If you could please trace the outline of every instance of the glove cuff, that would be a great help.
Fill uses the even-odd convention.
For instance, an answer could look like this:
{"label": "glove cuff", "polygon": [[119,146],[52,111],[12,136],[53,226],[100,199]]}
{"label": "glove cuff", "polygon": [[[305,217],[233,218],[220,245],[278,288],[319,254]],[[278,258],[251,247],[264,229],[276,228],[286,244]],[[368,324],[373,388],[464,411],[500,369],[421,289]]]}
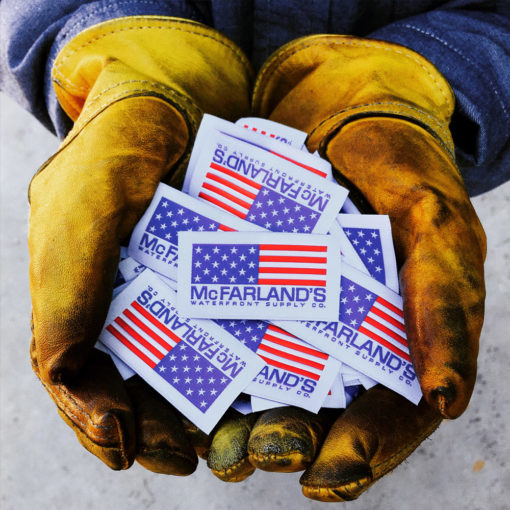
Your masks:
{"label": "glove cuff", "polygon": [[454,107],[454,95],[448,83],[434,66],[418,53],[396,44],[341,35],[316,35],[295,40],[282,47],[267,60],[257,77],[253,98],[253,108],[255,113],[309,132],[308,147],[312,152],[321,148],[321,141],[326,141],[331,133],[335,133],[344,125],[362,117],[386,116],[402,118],[421,126],[431,133],[453,157],[454,148],[448,126]]}
{"label": "glove cuff", "polygon": [[52,71],[52,79],[57,97],[62,107],[75,123],[74,133],[112,103],[132,96],[156,96],[165,100],[181,112],[193,134],[196,130],[202,114],[206,112],[229,119],[236,119],[249,112],[249,94],[252,77],[252,68],[239,47],[215,30],[193,21],[168,17],[143,16],[118,18],[90,27],[79,34],[63,47],[56,59]]}

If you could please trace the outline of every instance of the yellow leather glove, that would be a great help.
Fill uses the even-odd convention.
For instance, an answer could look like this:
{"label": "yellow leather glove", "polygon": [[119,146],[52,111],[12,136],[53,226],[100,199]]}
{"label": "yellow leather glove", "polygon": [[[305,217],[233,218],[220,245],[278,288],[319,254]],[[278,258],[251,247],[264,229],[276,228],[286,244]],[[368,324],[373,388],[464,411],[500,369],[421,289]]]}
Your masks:
{"label": "yellow leather glove", "polygon": [[135,458],[148,469],[163,473],[188,474],[194,471],[198,460],[192,443],[202,452],[208,449],[208,439],[183,421],[172,407],[136,376],[124,384],[109,357],[93,348],[104,322],[111,298],[120,244],[125,241],[148,205],[160,180],[180,186],[197,126],[204,111],[233,121],[249,112],[251,69],[246,59],[233,43],[214,30],[194,22],[169,17],[132,17],[115,19],[89,28],[70,41],[57,57],[52,74],[56,92],[61,105],[74,122],[74,126],[55,155],[47,161],[32,180],[29,193],[31,206],[29,234],[30,268],[30,287],[33,309],[33,334],[31,352],[34,370],[55,402],[59,412],[83,445],[113,469],[128,468]]}
{"label": "yellow leather glove", "polygon": [[254,114],[309,132],[307,143],[309,151],[317,150],[332,163],[337,181],[350,189],[352,198],[362,211],[389,215],[399,264],[408,339],[412,358],[425,397],[417,407],[390,390],[378,386],[363,394],[336,420],[328,434],[329,417],[302,412],[297,419],[295,410],[279,409],[262,415],[252,428],[245,453],[253,465],[265,470],[292,471],[307,468],[301,479],[305,496],[323,501],[354,500],[375,481],[398,465],[440,424],[441,417],[454,418],[460,415],[468,404],[475,383],[478,342],[483,319],[484,297],[483,263],[486,249],[485,235],[470,202],[454,160],[454,149],[448,126],[454,107],[453,95],[446,81],[433,65],[418,54],[403,47],[385,42],[333,35],[317,35],[296,40],[281,48],[263,66],[256,81],[253,102]]}

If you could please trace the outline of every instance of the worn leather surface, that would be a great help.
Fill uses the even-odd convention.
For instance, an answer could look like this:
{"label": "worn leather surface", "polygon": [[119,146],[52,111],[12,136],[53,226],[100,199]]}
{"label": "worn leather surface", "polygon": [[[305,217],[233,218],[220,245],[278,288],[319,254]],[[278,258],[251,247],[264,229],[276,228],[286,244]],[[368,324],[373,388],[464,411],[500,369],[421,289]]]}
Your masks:
{"label": "worn leather surface", "polygon": [[258,417],[258,413],[252,413],[247,415],[243,415],[232,409],[230,409],[213,432],[213,436],[211,446],[207,458],[207,464],[213,474],[223,481],[234,482],[239,482],[245,479],[255,471],[255,467],[249,462],[248,453],[248,440],[253,427]]}
{"label": "worn leather surface", "polygon": [[434,66],[419,54],[402,46],[382,41],[335,35],[317,35],[300,38],[285,45],[268,58],[257,76],[252,101],[254,113],[286,123],[309,133],[307,147],[314,152],[331,130],[359,118],[377,115],[411,119],[433,133],[437,140],[450,155],[454,153],[453,143],[448,126],[454,107],[454,95],[448,83]]}
{"label": "worn leather surface", "polygon": [[325,153],[342,177],[363,194],[375,211],[390,215],[395,248],[400,265],[400,278],[407,334],[412,359],[423,393],[429,404],[447,418],[457,418],[467,406],[475,383],[479,338],[483,320],[485,294],[483,264],[486,248],[484,232],[466,193],[460,176],[453,162],[427,131],[407,121],[388,118],[370,118],[350,123],[324,144]]}
{"label": "worn leather surface", "polygon": [[80,375],[67,383],[46,381],[41,377],[37,360],[35,343],[32,337],[31,348],[32,364],[34,371],[55,403],[59,414],[76,434],[77,438],[84,447],[99,458],[112,469],[127,469],[133,462],[135,457],[136,439],[135,422],[130,400],[123,382],[110,357],[99,351],[93,350],[82,368]]}
{"label": "worn leather surface", "polygon": [[295,472],[303,470],[312,463],[325,437],[336,411],[324,409],[315,414],[300,408],[292,407],[286,407],[272,409],[263,413],[257,421],[253,429],[248,442],[248,452],[250,462],[259,469],[278,472]]}
{"label": "worn leather surface", "polygon": [[[148,205],[160,179],[169,172],[185,151],[188,134],[183,118],[172,106],[160,99],[133,97],[113,104],[89,122],[68,146],[62,149],[33,180],[30,189],[31,206],[29,232],[30,270],[30,286],[33,310],[33,357],[37,374],[57,404],[60,413],[75,432],[83,445],[114,469],[126,468],[133,462],[138,445],[146,444],[147,433],[140,424],[144,412],[135,419],[134,405],[113,364],[104,362],[99,368],[94,346],[105,319],[111,297],[121,241],[126,239]],[[93,425],[107,421],[109,428]],[[115,418],[115,427],[109,423]]]}
{"label": "worn leather surface", "polygon": [[303,495],[321,501],[347,501],[355,499],[377,480],[393,469],[412,453],[422,441],[438,427],[441,421],[440,415],[423,400],[416,406],[394,392],[382,386],[376,386],[354,401],[334,423],[314,462],[301,477],[300,481],[303,486]]}
{"label": "worn leather surface", "polygon": [[135,419],[135,424],[137,433],[136,450],[136,461],[149,470],[158,473],[186,476],[194,472],[198,464],[198,459],[191,442],[187,436],[181,420],[176,412],[165,399],[149,386],[138,376],[134,376],[126,381],[127,391],[132,403]]}
{"label": "worn leather surface", "polygon": [[196,23],[172,18],[141,17],[116,19],[87,29],[66,45],[57,57],[52,74],[59,100],[75,123],[58,152],[41,167],[30,184],[29,197],[31,206],[29,231],[30,283],[33,310],[31,355],[34,370],[57,405],[58,411],[86,448],[114,469],[126,469],[136,460],[146,468],[159,473],[186,475],[194,471],[198,461],[194,448],[202,455],[206,454],[210,438],[187,427],[172,407],[137,377],[124,384],[110,359],[93,348],[104,322],[111,299],[120,243],[127,241],[133,228],[149,204],[160,180],[176,185],[181,182],[188,155],[204,109],[226,118],[234,119],[246,114],[249,108],[250,65],[236,46],[216,31]]}

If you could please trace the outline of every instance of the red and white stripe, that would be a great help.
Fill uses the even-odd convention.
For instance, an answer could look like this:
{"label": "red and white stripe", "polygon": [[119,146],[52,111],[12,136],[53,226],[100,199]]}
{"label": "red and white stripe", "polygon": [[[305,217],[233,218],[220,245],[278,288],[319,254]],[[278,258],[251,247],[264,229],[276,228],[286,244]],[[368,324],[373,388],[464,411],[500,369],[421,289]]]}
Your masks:
{"label": "red and white stripe", "polygon": [[399,356],[410,362],[409,351],[405,328],[403,310],[382,298],[378,297],[359,328],[358,331],[375,340],[386,347]]}
{"label": "red and white stripe", "polygon": [[199,193],[199,197],[243,219],[245,218],[262,185],[225,167],[212,162],[203,182]]}
{"label": "red and white stripe", "polygon": [[165,356],[181,339],[163,324],[152,314],[141,306],[138,302],[134,301],[128,307],[105,328],[110,333],[142,361],[153,369]]}
{"label": "red and white stripe", "polygon": [[259,260],[258,285],[281,285],[326,286],[327,266],[327,246],[265,244],[259,246]]}
{"label": "red and white stripe", "polygon": [[[324,178],[328,175],[325,171],[309,165],[307,165],[299,161],[297,161],[275,151],[262,146],[258,147],[270,153],[304,169],[309,171]],[[251,131],[256,132],[262,135],[268,136],[274,139],[279,139],[274,133],[269,133],[264,130],[260,130],[256,127],[252,127],[251,126]],[[242,127],[250,129],[250,127],[246,124]]]}
{"label": "red and white stripe", "polygon": [[316,349],[308,345],[293,335],[273,325],[269,325],[263,338],[256,352],[268,365],[302,376],[315,380],[319,380],[329,356],[323,352]]}
{"label": "red and white stripe", "polygon": [[265,130],[261,129],[260,130],[256,127],[250,127],[249,125],[245,124],[242,126],[247,129],[251,129],[251,131],[259,133],[259,134],[268,136],[271,138],[276,138],[276,135],[273,133],[269,133]]}
{"label": "red and white stripe", "polygon": [[229,231],[236,232],[237,230],[222,224],[220,224],[218,228],[219,230],[224,231]]}

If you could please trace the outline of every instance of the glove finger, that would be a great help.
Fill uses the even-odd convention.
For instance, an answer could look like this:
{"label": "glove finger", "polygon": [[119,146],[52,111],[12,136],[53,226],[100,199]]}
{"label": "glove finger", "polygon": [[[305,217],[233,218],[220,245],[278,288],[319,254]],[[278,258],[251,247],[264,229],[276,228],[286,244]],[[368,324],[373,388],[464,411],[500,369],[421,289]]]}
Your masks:
{"label": "glove finger", "polygon": [[154,98],[130,98],[114,103],[69,138],[66,144],[32,180],[29,193],[31,205],[29,236],[30,264],[30,288],[33,306],[34,334],[37,340],[37,356],[41,378],[50,383],[58,382],[78,372],[101,331],[111,299],[115,272],[119,259],[119,244],[129,234],[149,203],[161,177],[167,173],[183,152],[187,141],[187,129],[181,116],[165,102]]}
{"label": "glove finger", "polygon": [[245,479],[255,471],[255,467],[249,462],[248,455],[248,442],[251,431],[259,415],[258,413],[251,413],[247,415],[243,415],[235,410],[230,410],[215,429],[209,453],[207,459],[207,465],[211,469],[212,473],[220,479],[227,482],[239,482]]}
{"label": "glove finger", "polygon": [[281,407],[264,412],[256,422],[251,433],[248,444],[249,462],[254,466],[265,471],[284,472],[294,472],[303,470],[312,463],[332,421],[335,412],[324,408],[317,415],[303,409],[294,407]]}
{"label": "glove finger", "polygon": [[189,440],[186,435],[182,424],[177,414],[169,403],[139,377],[135,375],[126,381],[126,385],[135,413],[137,443],[136,459],[142,466],[151,471],[164,474],[183,476],[189,475],[194,472],[198,464],[198,458]]}
{"label": "glove finger", "polygon": [[[470,399],[476,379],[479,336],[483,322],[485,292],[483,280],[483,262],[478,274],[471,259],[473,254],[460,253],[452,257],[451,248],[441,239],[433,238],[416,243],[412,253],[401,270],[401,282],[407,331],[413,363],[424,395],[430,405],[435,406],[445,418],[456,418],[465,410]],[[449,252],[447,261],[442,255]],[[429,243],[437,249],[433,251]]]}
{"label": "glove finger", "polygon": [[354,401],[332,426],[316,460],[302,475],[300,481],[304,495],[312,499],[327,502],[337,502],[355,499],[378,479],[393,469],[412,453],[424,439],[430,435],[440,424],[441,418],[437,411],[429,406],[423,398],[417,407],[396,393],[382,386],[376,386]]}
{"label": "glove finger", "polygon": [[178,413],[180,417],[185,433],[196,453],[202,460],[207,460],[212,440],[214,428],[211,434],[207,434],[200,429],[183,415]]}
{"label": "glove finger", "polygon": [[362,191],[368,201],[377,213],[390,215],[397,257],[403,263],[400,275],[408,341],[412,358],[425,398],[447,418],[459,417],[468,404],[475,382],[479,338],[483,320],[485,291],[483,276],[483,264],[486,248],[485,235],[470,201],[457,168],[435,139],[423,129],[398,119],[362,119],[347,125],[328,144],[327,157],[343,176],[351,180],[350,184]]}
{"label": "glove finger", "polygon": [[131,404],[125,389],[123,381],[109,356],[94,349],[77,377],[65,383],[50,384],[39,377],[39,368],[35,355],[36,351],[34,339],[32,339],[31,348],[32,364],[34,371],[57,406],[59,414],[75,433],[81,444],[90,452],[95,455],[111,468],[117,470],[129,468],[135,459],[135,424]]}

